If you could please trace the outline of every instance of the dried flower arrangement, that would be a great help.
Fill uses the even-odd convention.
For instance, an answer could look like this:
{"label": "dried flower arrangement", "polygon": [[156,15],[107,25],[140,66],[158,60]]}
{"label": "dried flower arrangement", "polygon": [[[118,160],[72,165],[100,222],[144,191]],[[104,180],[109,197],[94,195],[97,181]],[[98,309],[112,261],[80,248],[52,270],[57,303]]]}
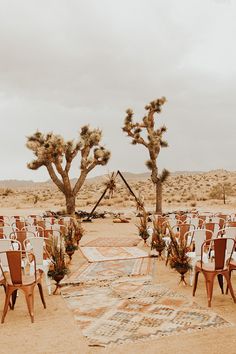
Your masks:
{"label": "dried flower arrangement", "polygon": [[142,215],[139,216],[139,224],[136,225],[139,231],[139,235],[144,241],[145,244],[147,240],[150,236],[150,233],[148,231],[148,215],[144,209]]}
{"label": "dried flower arrangement", "polygon": [[180,270],[187,271],[192,268],[191,263],[191,261],[187,254],[190,250],[189,246],[187,246],[187,240],[180,238],[177,237],[171,228],[169,224],[167,224],[167,228],[169,229],[169,233],[171,241],[168,247],[168,254],[167,263],[169,260],[170,266],[170,267],[175,269],[180,272]]}
{"label": "dried flower arrangement", "polygon": [[164,239],[165,235],[161,226],[159,225],[158,218],[154,217],[153,218],[153,231],[151,245],[151,249],[154,249],[159,252],[159,256],[161,256],[162,251],[165,249],[166,243]]}
{"label": "dried flower arrangement", "polygon": [[48,272],[48,276],[56,280],[61,277],[61,280],[64,276],[64,275],[68,274],[69,270],[68,266],[66,265],[65,258],[65,248],[64,241],[61,237],[57,237],[50,235],[49,236],[46,247],[52,262],[52,266]]}

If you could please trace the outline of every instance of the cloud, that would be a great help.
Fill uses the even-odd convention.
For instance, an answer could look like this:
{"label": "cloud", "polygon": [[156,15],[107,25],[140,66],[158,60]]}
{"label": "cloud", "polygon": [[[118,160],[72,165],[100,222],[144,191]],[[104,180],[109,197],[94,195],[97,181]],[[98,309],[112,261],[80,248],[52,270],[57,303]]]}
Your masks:
{"label": "cloud", "polygon": [[[171,147],[160,153],[160,166],[171,170],[223,168],[236,169],[232,149],[234,141],[235,122],[233,116],[235,109],[235,62],[234,35],[236,28],[234,18],[235,2],[225,0],[183,0],[179,2],[172,0],[121,0],[117,2],[106,0],[37,1],[31,0],[18,1],[8,0],[0,3],[0,35],[1,49],[0,82],[0,122],[2,127],[0,156],[4,164],[3,178],[46,178],[47,174],[40,171],[28,171],[25,167],[27,161],[32,157],[25,147],[25,137],[38,129],[57,132],[68,138],[76,137],[80,126],[87,123],[103,129],[104,143],[113,151],[109,169],[143,171],[147,153],[142,147],[133,147],[121,130],[126,108],[133,108],[137,118],[142,118],[145,104],[156,97],[167,96],[168,101],[159,119],[168,126],[167,139]],[[211,154],[209,159],[205,158],[206,152]]]}

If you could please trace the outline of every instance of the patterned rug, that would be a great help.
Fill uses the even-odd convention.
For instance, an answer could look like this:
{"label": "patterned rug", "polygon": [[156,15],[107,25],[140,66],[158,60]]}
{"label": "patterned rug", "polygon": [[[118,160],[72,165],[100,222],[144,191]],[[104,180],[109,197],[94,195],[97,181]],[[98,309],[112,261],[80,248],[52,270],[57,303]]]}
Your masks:
{"label": "patterned rug", "polygon": [[117,238],[113,237],[100,237],[102,238],[98,238],[89,242],[82,246],[95,247],[128,247],[137,246],[138,244],[141,240],[138,238],[124,237]]}
{"label": "patterned rug", "polygon": [[88,285],[72,286],[63,289],[62,294],[69,308],[73,311],[75,319],[82,330],[83,335],[89,340],[90,345],[108,346],[117,344],[154,339],[165,336],[212,328],[216,328],[230,325],[227,321],[208,309],[202,308],[193,302],[188,300],[183,296],[160,285],[153,285],[150,280],[150,277],[134,277],[134,279],[121,278],[114,282],[107,283],[102,286],[95,285],[89,286]]}
{"label": "patterned rug", "polygon": [[136,259],[120,260],[109,261],[103,262],[99,262],[87,263],[80,267],[77,271],[72,274],[67,278],[64,278],[61,284],[77,284],[87,282],[91,282],[103,280],[113,280],[119,277],[125,276],[129,276],[142,275],[152,274],[153,269],[155,261],[153,258],[134,258]]}
{"label": "patterned rug", "polygon": [[136,247],[80,247],[80,250],[86,259],[90,262],[96,262],[112,260],[127,259],[139,258],[148,257],[148,253]]}

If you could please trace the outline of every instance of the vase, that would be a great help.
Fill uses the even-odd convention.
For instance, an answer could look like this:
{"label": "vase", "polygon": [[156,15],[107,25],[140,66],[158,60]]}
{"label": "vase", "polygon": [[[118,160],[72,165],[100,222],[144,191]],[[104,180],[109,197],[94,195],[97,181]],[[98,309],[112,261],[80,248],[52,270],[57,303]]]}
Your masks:
{"label": "vase", "polygon": [[147,239],[148,239],[150,235],[146,232],[140,232],[139,235],[143,240],[145,245],[147,244]]}
{"label": "vase", "polygon": [[165,246],[159,246],[161,247],[156,247],[156,249],[159,254],[159,258],[162,259],[163,257],[162,258],[162,253],[165,248]]}
{"label": "vase", "polygon": [[73,250],[69,250],[65,252],[67,253],[66,254],[69,256],[70,262],[72,259],[72,255],[73,255],[75,251]]}
{"label": "vase", "polygon": [[53,295],[56,295],[57,291],[57,290],[61,285],[60,286],[60,281],[64,278],[64,274],[58,274],[54,276],[53,279],[54,279],[56,283],[56,287],[53,293]]}
{"label": "vase", "polygon": [[187,285],[185,278],[185,275],[188,270],[188,268],[184,267],[177,267],[175,268],[176,270],[180,275],[180,279],[179,284],[184,283],[182,284]]}

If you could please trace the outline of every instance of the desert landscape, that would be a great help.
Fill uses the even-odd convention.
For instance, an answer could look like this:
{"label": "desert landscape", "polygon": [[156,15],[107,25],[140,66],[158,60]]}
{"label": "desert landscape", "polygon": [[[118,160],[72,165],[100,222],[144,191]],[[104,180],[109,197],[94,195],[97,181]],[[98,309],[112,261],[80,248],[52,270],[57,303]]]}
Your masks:
{"label": "desert landscape", "polygon": [[[196,208],[205,211],[221,211],[226,208],[233,211],[236,206],[236,172],[223,170],[204,172],[173,172],[163,186],[163,207],[165,212],[170,212],[176,210],[189,210]],[[65,210],[65,199],[63,195],[54,184],[50,181],[42,183],[42,182],[8,180],[2,180],[0,183],[0,208],[10,208],[18,210],[35,208],[43,211],[50,210],[56,211]],[[98,209],[105,211],[112,211],[115,213],[119,210],[136,210],[136,201],[118,175],[116,181],[116,190],[113,196],[109,198],[108,192],[99,204]],[[106,183],[107,175],[87,179],[81,190],[76,198],[76,210],[85,210],[90,211],[99,199],[105,188],[104,184]],[[136,196],[143,199],[147,208],[151,211],[154,211],[155,197],[155,190],[149,173],[138,174],[121,172],[131,187]],[[224,185],[226,189],[226,204],[223,203],[223,194],[222,189]]]}
{"label": "desert landscape", "polygon": [[[98,323],[101,335],[101,340],[91,340],[91,334],[86,337],[86,329],[88,316],[92,316],[95,324],[99,313],[91,314],[95,303],[99,309],[99,292],[106,291],[100,294],[104,308],[104,301],[111,301],[106,292],[111,285],[113,290],[116,284],[123,281],[127,283],[129,297],[134,286],[133,282],[142,280],[142,276],[135,274],[126,278],[120,275],[112,280],[110,272],[107,277],[104,272],[101,281],[98,277],[96,282],[87,280],[71,287],[66,279],[76,278],[76,274],[95,263],[89,263],[83,253],[83,248],[104,239],[115,245],[119,241],[136,241],[138,249],[150,255],[150,241],[146,244],[138,235],[137,223],[139,219],[136,215],[137,212],[134,199],[120,180],[117,177],[117,188],[112,198],[104,198],[98,208],[101,213],[105,212],[105,218],[93,219],[92,223],[82,223],[85,232],[80,242],[80,250],[76,251],[69,266],[70,272],[64,279],[64,284],[56,295],[48,295],[46,284],[43,279],[43,287],[47,308],[43,309],[37,290],[35,296],[35,321],[32,325],[27,311],[23,293],[19,293],[14,311],[8,311],[5,321],[1,328],[1,342],[0,353],[22,353],[22,347],[25,353],[93,353],[151,353],[168,353],[172,351],[179,353],[186,352],[200,354],[207,350],[210,354],[235,352],[235,328],[236,323],[235,306],[232,299],[229,295],[222,295],[219,287],[215,286],[210,314],[214,317],[215,324],[207,324],[207,313],[198,329],[191,329],[192,319],[188,318],[187,327],[170,335],[165,333],[160,336],[154,335],[142,338],[142,332],[135,338],[107,345],[102,344],[106,337],[107,329]],[[198,210],[216,213],[221,211],[228,214],[235,213],[235,187],[236,173],[220,170],[204,173],[173,173],[164,187],[164,212]],[[47,211],[58,211],[63,209],[65,203],[62,195],[49,183],[28,183],[27,188],[21,181],[1,181],[1,205],[0,214],[11,216],[15,214],[25,216],[31,214],[42,215]],[[157,258],[148,258],[150,269],[143,271],[145,282],[154,296],[154,291],[162,291],[166,289],[175,297],[182,301],[181,295],[192,310],[198,305],[201,311],[207,311],[206,292],[203,276],[199,276],[199,283],[194,301],[192,295],[192,288],[189,284],[189,275],[186,276],[187,286],[179,283],[178,275],[175,270],[165,265],[165,261]],[[88,179],[76,201],[76,210],[85,210],[90,211],[104,190],[104,183],[106,176]],[[135,193],[144,197],[148,210],[153,211],[154,196],[151,192],[151,184],[147,174],[138,175],[126,173],[123,174]],[[231,188],[225,205],[221,199],[211,199],[209,195],[214,186],[225,182],[230,184]],[[114,217],[119,214],[128,219],[128,223],[113,223]],[[77,297],[76,292],[86,291],[86,281],[90,292],[87,297],[82,294]],[[163,304],[171,306],[172,301],[164,298]],[[233,274],[232,283],[235,289],[236,279],[236,274]],[[152,299],[146,294],[141,301]],[[4,296],[1,296],[0,307],[3,307]],[[121,288],[124,293],[125,289],[122,284]],[[186,304],[182,311],[186,311]],[[215,316],[220,316],[216,321]]]}
{"label": "desert landscape", "polygon": [[236,176],[235,151],[236,71],[235,67],[236,1],[230,0],[118,0],[35,1],[1,0],[0,5],[0,162],[0,354],[236,354]]}

